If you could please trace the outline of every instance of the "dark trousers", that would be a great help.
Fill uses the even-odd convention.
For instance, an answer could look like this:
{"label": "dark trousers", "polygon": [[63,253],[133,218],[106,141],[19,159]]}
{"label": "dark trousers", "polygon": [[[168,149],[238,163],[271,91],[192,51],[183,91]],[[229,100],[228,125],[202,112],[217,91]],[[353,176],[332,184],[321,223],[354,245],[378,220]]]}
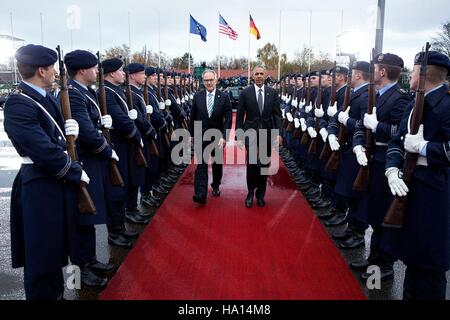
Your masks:
{"label": "dark trousers", "polygon": [[134,186],[132,185],[128,187],[128,191],[126,205],[126,209],[132,210],[137,208],[139,186]]}
{"label": "dark trousers", "polygon": [[[205,163],[205,159],[202,159],[201,163],[197,164],[194,180],[194,191],[195,195],[202,198],[207,196],[208,178],[208,163]],[[213,180],[211,186],[214,188],[219,188],[222,179],[223,173],[223,165],[218,163],[212,162],[212,170]],[[215,153],[213,149],[210,156],[215,157]],[[222,162],[221,159],[217,159],[217,161]],[[198,158],[200,155],[197,155]],[[203,155],[203,149],[202,152]]]}
{"label": "dark trousers", "polygon": [[62,269],[57,270],[43,274],[35,274],[30,267],[25,266],[24,271],[24,284],[26,299],[29,300],[55,300],[61,298],[64,292],[64,281]]}
{"label": "dark trousers", "polygon": [[125,200],[123,201],[111,201],[110,205],[111,211],[111,219],[109,224],[108,225],[108,231],[111,232],[118,232],[122,230],[123,230],[124,226],[125,218],[125,212],[126,202]]}
{"label": "dark trousers", "polygon": [[404,288],[403,299],[408,300],[445,300],[447,283],[445,271],[437,271],[424,269],[419,267],[408,266],[405,273]]}
{"label": "dark trousers", "polygon": [[96,261],[96,233],[94,225],[76,225],[70,237],[70,259],[73,264],[79,266],[80,268],[88,264]]}
{"label": "dark trousers", "polygon": [[[260,173],[264,167],[266,169],[270,167],[270,163],[268,164],[261,164],[259,160],[259,154],[256,158],[248,153],[252,152],[259,151],[260,145],[259,141],[260,137],[258,136],[256,141],[257,145],[257,148],[251,147],[254,142],[250,143],[249,139],[247,137],[245,144],[247,152],[246,156],[247,166],[247,174],[246,176],[248,192],[250,193],[254,193],[258,199],[263,199],[266,193],[267,181],[268,176]],[[266,145],[267,149],[265,155],[270,158],[271,154],[271,145],[270,136],[268,136]],[[256,164],[251,162],[253,158],[258,159]]]}

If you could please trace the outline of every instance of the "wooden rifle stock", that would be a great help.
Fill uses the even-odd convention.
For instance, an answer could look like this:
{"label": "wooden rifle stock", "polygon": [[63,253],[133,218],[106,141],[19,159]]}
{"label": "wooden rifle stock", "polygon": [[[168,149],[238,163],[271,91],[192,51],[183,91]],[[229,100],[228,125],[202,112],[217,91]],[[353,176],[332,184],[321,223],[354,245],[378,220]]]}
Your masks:
{"label": "wooden rifle stock", "polygon": [[[306,101],[305,108],[311,104],[311,76],[309,76],[308,79],[308,85],[307,96]],[[303,145],[305,145],[307,144],[309,139],[309,135],[307,131],[304,132],[300,143]]]}
{"label": "wooden rifle stock", "polygon": [[[315,118],[315,130],[317,135],[315,138],[311,138],[311,142],[308,150],[308,154],[313,155],[317,154],[317,141],[319,133],[320,127],[320,120],[319,118]],[[319,76],[319,80],[318,93],[316,101],[316,109],[320,109],[320,108],[322,104],[322,98],[323,98],[321,74],[323,72],[320,72]]]}
{"label": "wooden rifle stock", "polygon": [[[149,146],[149,151],[150,155],[159,157],[161,155],[160,154],[155,142],[151,136],[148,140]],[[146,105],[149,105],[149,95],[147,82],[148,78],[146,76],[143,89],[143,98]],[[151,115],[149,114],[147,114],[147,118],[150,123],[151,123]]]}
{"label": "wooden rifle stock", "polygon": [[[410,134],[417,134],[418,131],[423,118],[425,98],[425,86],[428,60],[430,45],[427,41],[425,51],[420,70],[420,75],[419,86],[416,92],[415,104],[414,105],[410,128]],[[402,228],[407,204],[408,196],[402,197],[395,196],[395,197],[383,220],[383,226],[393,228]],[[417,154],[407,153],[404,161],[403,176],[402,178],[407,186],[410,186],[413,175],[419,155]]]}
{"label": "wooden rifle stock", "polygon": [[[335,81],[336,83],[336,68],[337,66],[336,61],[334,63],[332,79],[331,94],[330,100],[329,107],[333,106],[336,102],[337,98],[337,87]],[[329,144],[328,139],[324,144],[319,159],[323,160],[327,160],[331,156],[332,152],[331,148]]]}
{"label": "wooden rifle stock", "polygon": [[[351,99],[351,89],[352,73],[353,59],[354,58],[350,57],[350,64],[344,100],[343,109],[344,111],[348,111],[350,105]],[[340,150],[332,152],[331,156],[326,165],[325,170],[332,172],[336,171],[339,165],[340,159]],[[339,128],[338,141],[341,149],[345,142],[346,130],[344,125],[340,124]]]}
{"label": "wooden rifle stock", "polygon": [[[106,97],[104,81],[104,74],[101,60],[99,51],[97,52],[98,62],[98,71],[99,69],[98,78],[98,98],[100,111],[102,116],[109,114],[107,112]],[[111,158],[108,165],[109,171],[109,179],[112,186],[119,186],[123,187],[124,183],[123,179],[118,168],[117,161]],[[102,127],[102,133],[106,140],[108,144],[112,146],[109,129],[103,126]]]}
{"label": "wooden rifle stock", "polygon": [[[71,112],[70,103],[67,84],[67,78],[66,71],[64,65],[60,47],[59,45],[56,49],[58,53],[58,57],[61,89],[60,93],[60,97],[61,109],[63,117],[65,121],[72,119]],[[78,205],[78,209],[80,214],[95,214],[96,208],[92,199],[87,189],[87,185],[84,181],[80,181],[77,192]],[[79,162],[75,142],[75,137],[71,135],[67,136],[66,135],[67,149],[68,154],[73,161]]]}
{"label": "wooden rifle stock", "polygon": [[[129,111],[133,110],[133,105],[132,94],[129,81],[129,71],[126,64],[126,59],[124,59],[125,70],[125,87],[126,97],[128,109]],[[133,142],[135,150],[135,160],[137,165],[139,166],[143,166],[148,167],[147,162],[143,153],[142,147],[139,143]]]}
{"label": "wooden rifle stock", "polygon": [[[295,85],[293,94],[291,100],[297,99],[298,88],[297,83],[297,77],[295,77]],[[291,133],[293,132],[295,127],[294,122],[289,122],[288,126],[287,127],[287,132]],[[296,107],[292,106],[292,100],[291,102],[291,112],[292,116],[294,116],[296,111]]]}
{"label": "wooden rifle stock", "polygon": [[[373,148],[372,134],[372,130],[366,128],[366,142],[365,151],[368,162],[367,166],[360,166],[358,173],[353,186],[353,189],[357,191],[361,191],[365,192],[368,191],[370,170],[370,165],[372,156]],[[375,106],[376,101],[376,96],[374,78],[374,67],[375,49],[372,49],[372,57],[370,65],[370,77],[368,91],[368,114],[373,114],[373,110]]]}

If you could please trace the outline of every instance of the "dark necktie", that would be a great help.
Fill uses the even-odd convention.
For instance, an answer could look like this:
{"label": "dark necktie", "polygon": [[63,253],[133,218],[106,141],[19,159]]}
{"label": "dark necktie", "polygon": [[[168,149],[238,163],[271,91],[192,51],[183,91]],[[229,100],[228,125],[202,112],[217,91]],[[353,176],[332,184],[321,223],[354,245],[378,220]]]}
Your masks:
{"label": "dark necktie", "polygon": [[262,89],[259,89],[258,100],[258,104],[261,115],[263,112],[263,104]]}

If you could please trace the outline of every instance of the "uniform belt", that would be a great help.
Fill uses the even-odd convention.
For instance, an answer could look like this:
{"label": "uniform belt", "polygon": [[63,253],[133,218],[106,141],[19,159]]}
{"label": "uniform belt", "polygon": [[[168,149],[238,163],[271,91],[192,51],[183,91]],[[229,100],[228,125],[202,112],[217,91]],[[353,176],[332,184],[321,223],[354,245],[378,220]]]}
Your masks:
{"label": "uniform belt", "polygon": [[380,146],[387,147],[388,145],[388,143],[380,142],[375,142],[376,146]]}

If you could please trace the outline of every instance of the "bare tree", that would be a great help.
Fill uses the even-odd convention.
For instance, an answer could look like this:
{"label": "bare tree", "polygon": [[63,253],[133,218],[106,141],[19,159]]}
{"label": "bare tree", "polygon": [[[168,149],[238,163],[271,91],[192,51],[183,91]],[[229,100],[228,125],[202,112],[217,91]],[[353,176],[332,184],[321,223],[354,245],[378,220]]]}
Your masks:
{"label": "bare tree", "polygon": [[437,37],[433,38],[432,45],[434,49],[435,50],[447,55],[448,56],[450,56],[450,21],[447,21],[447,22],[443,24],[441,32],[438,33]]}

